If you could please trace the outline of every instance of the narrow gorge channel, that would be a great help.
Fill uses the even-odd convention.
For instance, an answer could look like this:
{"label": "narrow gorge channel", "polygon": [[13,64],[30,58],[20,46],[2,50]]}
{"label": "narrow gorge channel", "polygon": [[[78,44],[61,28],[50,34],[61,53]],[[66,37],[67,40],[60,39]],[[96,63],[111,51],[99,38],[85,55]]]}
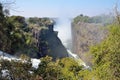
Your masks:
{"label": "narrow gorge channel", "polygon": [[77,60],[81,60],[79,61],[83,63],[79,63],[85,66],[87,65],[80,59],[80,57],[76,54],[78,53],[73,53],[72,50],[72,46],[73,48],[72,43],[72,35],[71,31],[72,33],[71,27],[72,19],[68,18],[56,18],[55,21],[56,22],[54,28],[55,31],[58,31],[58,36],[61,41],[67,50],[69,57],[71,57]]}

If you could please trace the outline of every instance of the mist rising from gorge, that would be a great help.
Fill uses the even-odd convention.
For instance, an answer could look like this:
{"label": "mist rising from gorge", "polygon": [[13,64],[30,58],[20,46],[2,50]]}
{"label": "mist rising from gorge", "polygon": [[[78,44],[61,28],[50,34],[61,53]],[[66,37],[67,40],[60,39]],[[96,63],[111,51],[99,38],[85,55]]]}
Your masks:
{"label": "mist rising from gorge", "polygon": [[62,42],[65,47],[68,48],[72,46],[70,46],[71,42],[71,20],[68,18],[57,18],[55,21],[56,23],[54,27],[54,30],[57,31],[58,31],[58,36]]}

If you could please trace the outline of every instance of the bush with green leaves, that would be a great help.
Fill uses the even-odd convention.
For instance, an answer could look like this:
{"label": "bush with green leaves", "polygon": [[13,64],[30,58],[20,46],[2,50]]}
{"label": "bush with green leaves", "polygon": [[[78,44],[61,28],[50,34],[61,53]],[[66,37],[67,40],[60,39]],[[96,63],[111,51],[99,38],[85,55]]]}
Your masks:
{"label": "bush with green leaves", "polygon": [[2,75],[7,74],[5,73],[9,74],[5,76],[1,76],[1,79],[5,79],[6,80],[6,79],[13,80],[17,80],[21,79],[24,80],[28,80],[29,78],[29,80],[33,77],[32,73],[29,72],[32,70],[32,64],[29,58],[27,57],[23,57],[22,55],[22,60],[8,60],[2,59],[0,60],[1,68],[1,72],[2,70],[5,71]]}
{"label": "bush with green leaves", "polygon": [[109,30],[109,34],[108,36],[104,41],[97,45],[92,47],[91,48],[90,52],[93,56],[93,68],[92,73],[94,74],[92,74],[94,79],[97,80],[120,80],[120,63],[119,65],[120,61],[120,25],[118,24],[114,24],[110,26]]}
{"label": "bush with green leaves", "polygon": [[83,66],[79,65],[75,60],[71,58],[67,58],[59,59],[55,61],[52,61],[52,58],[47,56],[43,58],[41,58],[41,63],[39,64],[39,68],[36,70],[35,71],[36,74],[41,76],[41,78],[42,76],[44,80],[77,80],[81,77],[78,76],[79,70],[80,72],[83,68]]}

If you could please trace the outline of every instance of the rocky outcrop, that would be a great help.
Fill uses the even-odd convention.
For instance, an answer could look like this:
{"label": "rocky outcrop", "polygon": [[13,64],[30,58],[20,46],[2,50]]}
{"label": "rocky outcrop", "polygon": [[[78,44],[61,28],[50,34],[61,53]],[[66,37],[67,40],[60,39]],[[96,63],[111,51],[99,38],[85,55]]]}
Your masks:
{"label": "rocky outcrop", "polygon": [[87,63],[89,64],[87,65],[90,65],[89,60],[90,60],[90,56],[88,56],[85,54],[89,51],[89,47],[98,43],[102,41],[105,37],[107,32],[103,26],[103,25],[99,23],[95,24],[97,23],[90,23],[80,22],[76,24],[74,23],[72,23],[72,35],[73,43],[72,41],[73,45],[73,49],[72,51],[77,54],[78,54],[81,59]]}
{"label": "rocky outcrop", "polygon": [[37,39],[36,42],[37,40],[36,45],[38,46],[39,50],[39,57],[43,57],[47,55],[53,57],[53,61],[54,60],[58,58],[68,57],[68,52],[67,51],[60,40],[57,35],[58,33],[58,32],[53,30],[53,25],[47,25],[49,26],[39,29],[37,29],[33,28],[32,30],[33,36]]}

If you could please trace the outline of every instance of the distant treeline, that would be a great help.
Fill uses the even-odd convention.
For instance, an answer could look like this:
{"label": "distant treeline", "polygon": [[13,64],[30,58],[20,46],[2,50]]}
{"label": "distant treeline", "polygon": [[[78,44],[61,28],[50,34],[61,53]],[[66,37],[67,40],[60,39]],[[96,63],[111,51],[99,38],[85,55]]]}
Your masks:
{"label": "distant treeline", "polygon": [[94,16],[92,17],[86,16],[82,14],[80,14],[80,15],[74,18],[73,22],[76,23],[82,22],[91,23],[101,23],[105,25],[110,24],[113,22],[114,18],[114,16],[112,15],[107,15],[103,14],[98,16]]}

